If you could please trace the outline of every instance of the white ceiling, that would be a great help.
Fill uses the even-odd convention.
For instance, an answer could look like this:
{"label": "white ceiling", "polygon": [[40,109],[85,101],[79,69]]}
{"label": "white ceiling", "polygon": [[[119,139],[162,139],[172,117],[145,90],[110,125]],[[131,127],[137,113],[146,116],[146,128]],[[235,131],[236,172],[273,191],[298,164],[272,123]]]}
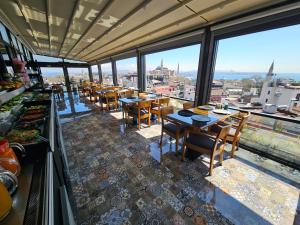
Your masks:
{"label": "white ceiling", "polygon": [[38,54],[68,58],[76,60],[88,61],[92,61],[110,56],[123,50],[139,46],[147,42],[191,28],[196,26],[200,26],[250,11],[282,2],[284,0],[178,0],[4,0],[0,2],[0,18],[9,28],[15,32],[24,43]]}

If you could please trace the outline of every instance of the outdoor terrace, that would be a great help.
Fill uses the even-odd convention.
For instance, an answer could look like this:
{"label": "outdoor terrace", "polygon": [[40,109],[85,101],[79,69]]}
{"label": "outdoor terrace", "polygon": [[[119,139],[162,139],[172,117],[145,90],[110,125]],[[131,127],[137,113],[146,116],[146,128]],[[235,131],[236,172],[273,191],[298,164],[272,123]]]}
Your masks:
{"label": "outdoor terrace", "polygon": [[[122,113],[117,111],[102,111],[99,104],[92,103],[88,97],[68,93],[63,99],[57,101],[57,107],[62,128],[70,172],[71,187],[74,199],[78,224],[125,224],[241,224],[298,224],[300,175],[299,171],[240,148],[234,159],[226,152],[223,166],[216,166],[212,176],[208,176],[208,158],[204,155],[193,161],[182,162],[179,156],[175,156],[175,143],[166,136],[161,149],[159,145],[161,125],[153,120],[150,128],[144,125],[140,131],[133,125],[125,126],[122,117]],[[227,144],[226,150],[230,150],[231,145]],[[173,99],[173,104],[181,105]]]}

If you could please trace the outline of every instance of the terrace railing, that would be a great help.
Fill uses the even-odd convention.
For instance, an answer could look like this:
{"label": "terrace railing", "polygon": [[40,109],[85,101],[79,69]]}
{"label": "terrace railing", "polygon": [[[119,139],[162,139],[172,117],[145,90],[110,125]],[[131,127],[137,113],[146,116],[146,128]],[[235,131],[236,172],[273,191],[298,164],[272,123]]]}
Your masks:
{"label": "terrace railing", "polygon": [[[242,132],[240,143],[240,147],[256,153],[260,155],[280,162],[298,169],[300,168],[300,120],[293,118],[257,112],[236,108],[229,108],[233,110],[238,110],[243,112],[250,111],[251,115],[247,123]],[[183,102],[188,102],[188,100],[168,96],[171,100],[170,104],[176,108],[181,110]]]}

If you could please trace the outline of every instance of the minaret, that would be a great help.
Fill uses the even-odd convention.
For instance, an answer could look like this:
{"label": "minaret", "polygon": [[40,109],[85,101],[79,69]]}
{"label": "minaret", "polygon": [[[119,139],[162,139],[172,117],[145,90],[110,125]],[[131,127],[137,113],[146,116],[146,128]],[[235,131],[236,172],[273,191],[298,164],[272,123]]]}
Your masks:
{"label": "minaret", "polygon": [[273,73],[274,67],[274,59],[271,65],[267,74],[267,78],[270,77],[271,77],[275,74]]}
{"label": "minaret", "polygon": [[179,64],[178,62],[177,71],[176,75],[179,75],[179,67],[180,69]]}

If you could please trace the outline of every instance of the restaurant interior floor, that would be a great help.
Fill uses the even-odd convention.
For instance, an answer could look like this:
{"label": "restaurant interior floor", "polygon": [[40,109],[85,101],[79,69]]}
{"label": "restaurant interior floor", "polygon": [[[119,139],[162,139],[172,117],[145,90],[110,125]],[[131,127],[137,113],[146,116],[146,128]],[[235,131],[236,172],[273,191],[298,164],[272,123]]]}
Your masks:
{"label": "restaurant interior floor", "polygon": [[261,224],[299,224],[300,195],[300,172],[242,149],[237,152],[236,156],[233,160],[227,156],[222,166],[216,165],[212,176],[208,176],[208,159],[204,156],[192,161],[181,162],[179,157],[174,154],[175,143],[165,136],[162,149],[163,157],[161,161],[161,150],[159,146],[160,124],[155,124],[148,128],[146,124],[140,131],[134,125],[124,128],[121,112],[103,112],[86,97],[82,97],[76,94],[67,94],[57,102],[70,171],[70,182],[74,201],[77,224],[107,224],[111,225],[126,224],[234,224],[246,225]]}

